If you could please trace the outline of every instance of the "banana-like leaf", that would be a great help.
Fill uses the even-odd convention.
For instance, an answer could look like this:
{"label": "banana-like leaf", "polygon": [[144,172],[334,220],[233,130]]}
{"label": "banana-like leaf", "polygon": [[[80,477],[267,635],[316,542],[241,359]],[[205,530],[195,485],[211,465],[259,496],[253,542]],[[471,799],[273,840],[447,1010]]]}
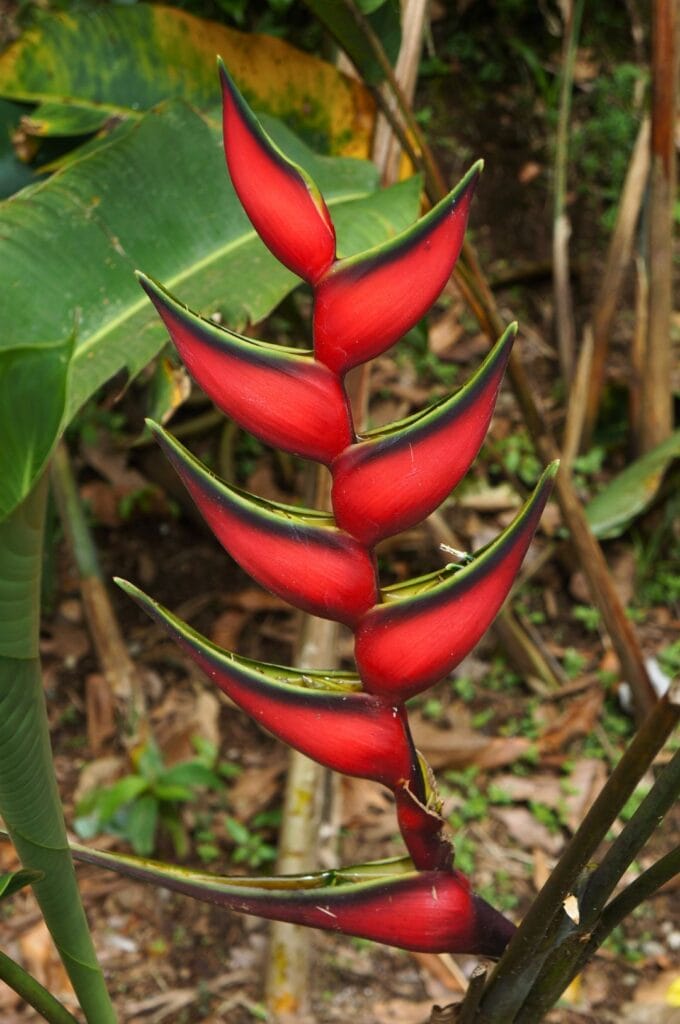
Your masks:
{"label": "banana-like leaf", "polygon": [[517,329],[514,323],[505,332],[479,369],[463,388],[454,395],[409,418],[368,434],[364,438],[341,453],[332,465],[332,502],[337,523],[366,545],[372,546],[385,537],[406,529],[423,519],[438,507],[467,471],[482,445],[490,421]]}
{"label": "banana-like leaf", "polygon": [[[124,369],[132,376],[139,371],[165,342],[165,331],[134,280],[133,269],[140,265],[172,287],[179,287],[197,308],[234,326],[264,317],[296,283],[296,278],[272,257],[252,229],[230,185],[219,150],[218,130],[182,103],[173,103],[149,114],[111,143],[54,175],[50,180],[0,204],[0,379],[3,392],[2,415],[9,423],[9,444],[3,431],[0,447],[0,521],[23,499],[40,473],[58,435],[86,399],[111,376]],[[267,121],[267,132],[322,185],[343,247],[352,252],[364,247],[366,231],[375,232],[375,241],[403,229],[417,210],[419,182],[375,194],[376,212],[370,212],[370,199],[378,185],[375,169],[359,161],[316,157],[281,125]],[[12,427],[12,419],[30,416],[30,429],[26,434]],[[44,356],[44,372],[37,356]]]}
{"label": "banana-like leaf", "polygon": [[205,111],[219,103],[219,86],[214,71],[216,53],[222,53],[238,85],[257,109],[288,120],[292,127],[327,152],[368,158],[374,121],[374,103],[366,88],[331,65],[275,37],[242,33],[161,4],[107,5],[45,14],[0,56],[0,95],[18,101],[41,104],[24,127],[41,136],[88,133],[119,117],[138,119],[141,114],[165,99],[180,98]]}
{"label": "banana-like leaf", "polygon": [[311,614],[340,621],[352,627],[379,599],[375,562],[371,552],[348,533],[337,528],[332,517],[323,513],[267,501],[221,481],[211,473],[185,448],[157,424],[147,421],[152,432],[184,483],[209,526],[227,552],[260,584],[289,602]]}
{"label": "banana-like leaf", "polygon": [[129,856],[101,852],[73,845],[73,856],[79,860],[234,911],[359,937],[413,951],[476,954],[498,959],[514,932],[514,926],[482,899],[471,892],[468,880],[460,872],[424,871],[350,882],[324,882],[324,876],[309,876],[309,885],[301,886],[301,876],[267,879],[215,876]]}
{"label": "banana-like leaf", "polygon": [[15,871],[5,873],[0,876],[0,900],[7,899],[22,888],[40,881],[44,878],[44,873],[41,871],[25,869],[20,869]]}
{"label": "banana-like leaf", "polygon": [[433,305],[451,274],[462,246],[471,200],[484,162],[477,161],[455,189],[414,225],[397,237],[357,256],[336,262],[316,287],[313,323],[315,355],[335,373],[344,374],[351,368],[379,355],[410,330]]}
{"label": "banana-like leaf", "polygon": [[507,596],[531,541],[550,493],[558,464],[553,462],[545,471],[532,496],[507,529],[472,562],[447,572],[432,574],[432,586],[420,580],[418,594],[378,605],[363,618],[355,632],[355,653],[360,675],[366,690],[393,700],[403,700],[429,687],[453,669],[470,651],[488,628]]}
{"label": "banana-like leaf", "polygon": [[234,188],[256,231],[278,260],[299,276],[314,284],[335,260],[335,231],[325,202],[313,180],[298,166],[292,162],[273,144],[236,88],[224,66],[220,61],[223,101],[223,136],[226,161]]}
{"label": "banana-like leaf", "polygon": [[327,767],[345,774],[375,780],[393,789],[405,784],[419,786],[417,763],[403,706],[393,707],[376,697],[356,690],[357,680],[339,673],[309,672],[251,661],[217,647],[144,593],[125,581],[117,580],[118,584],[153,618],[163,627],[202,670],[237,704],[260,724],[286,743]]}
{"label": "banana-like leaf", "polygon": [[140,274],[138,279],[163,320],[173,342],[190,374],[221,410],[266,443],[327,464],[354,439],[349,407],[346,396],[336,376],[308,353],[244,337],[222,328],[190,311],[159,285]]}

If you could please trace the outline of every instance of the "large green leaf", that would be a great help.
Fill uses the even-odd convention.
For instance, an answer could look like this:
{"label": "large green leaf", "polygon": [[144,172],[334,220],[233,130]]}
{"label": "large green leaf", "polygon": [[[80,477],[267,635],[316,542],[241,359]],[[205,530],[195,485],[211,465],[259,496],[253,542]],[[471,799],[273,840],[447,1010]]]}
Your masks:
{"label": "large green leaf", "polygon": [[365,87],[339,72],[336,68],[273,37],[244,34],[173,8],[142,3],[133,5],[104,5],[43,15],[0,58],[0,97],[39,104],[23,127],[39,136],[88,134],[115,117],[136,117],[166,98],[182,98],[205,110],[219,101],[215,56],[222,55],[237,85],[256,109],[286,119],[290,125],[324,151],[365,157],[369,153],[375,106]]}
{"label": "large green leaf", "polygon": [[[7,515],[30,489],[61,430],[83,403],[105,381],[124,368],[132,377],[147,363],[166,340],[165,330],[133,277],[134,268],[144,269],[202,314],[220,313],[225,323],[237,329],[266,315],[299,282],[266,251],[243,212],[225,172],[218,126],[178,101],[150,112],[132,128],[38,186],[28,188],[0,206],[0,372],[3,411],[0,417],[0,519]],[[420,185],[416,179],[377,194],[377,172],[370,164],[352,159],[317,157],[279,122],[263,119],[278,145],[308,170],[323,191],[337,223],[340,253],[347,255],[378,242],[405,227],[416,215]]]}
{"label": "large green leaf", "polygon": [[649,452],[637,459],[610,482],[586,507],[586,516],[595,536],[601,539],[610,539],[620,536],[635,518],[645,512],[654,501],[666,472],[673,461],[680,457],[680,429]]}

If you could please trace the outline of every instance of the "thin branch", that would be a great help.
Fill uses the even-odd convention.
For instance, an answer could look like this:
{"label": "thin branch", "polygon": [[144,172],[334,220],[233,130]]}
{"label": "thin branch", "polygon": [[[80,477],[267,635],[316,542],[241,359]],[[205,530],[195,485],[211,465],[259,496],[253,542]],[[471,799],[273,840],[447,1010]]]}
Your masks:
{"label": "thin branch", "polygon": [[680,749],[660,773],[652,788],[609,849],[598,868],[591,874],[580,903],[582,924],[586,928],[595,923],[602,909],[621,878],[661,821],[680,795]]}
{"label": "thin branch", "polygon": [[0,950],[0,978],[28,1004],[32,1007],[50,1024],[80,1024],[77,1020],[58,1000],[21,966]]}
{"label": "thin branch", "polygon": [[522,923],[492,975],[482,1006],[482,1019],[486,1024],[508,1022],[522,1004],[538,971],[534,971],[529,979],[526,975],[526,965],[536,958],[550,927],[562,915],[563,900],[576,888],[579,877],[640,780],[644,775],[680,718],[680,703],[672,703],[667,696],[660,700],[627,749],[572,839],[546,883],[532,904]]}
{"label": "thin branch", "polygon": [[600,923],[593,933],[591,944],[593,948],[598,948],[616,926],[643,902],[651,897],[664,885],[680,873],[680,845],[672,850],[644,872],[605,908]]}

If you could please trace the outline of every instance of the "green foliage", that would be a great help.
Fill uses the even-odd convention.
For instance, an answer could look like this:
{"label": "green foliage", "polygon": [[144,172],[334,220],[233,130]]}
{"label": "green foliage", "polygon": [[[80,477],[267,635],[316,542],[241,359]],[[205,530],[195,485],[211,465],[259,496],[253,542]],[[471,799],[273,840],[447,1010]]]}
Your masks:
{"label": "green foliage", "polygon": [[638,84],[645,73],[636,65],[620,62],[608,73],[597,75],[588,97],[588,112],[572,132],[571,153],[574,170],[573,179],[583,197],[591,197],[595,188],[606,206],[602,224],[609,230],[613,227],[618,203],[632,148],[639,125],[640,111],[634,100]]}
{"label": "green foliage", "polygon": [[255,815],[247,825],[230,816],[226,815],[224,819],[224,824],[227,832],[234,844],[234,850],[231,857],[234,863],[241,863],[253,868],[258,868],[274,862],[277,856],[277,847],[271,843],[272,828],[277,828],[280,822],[280,810],[262,812]]}
{"label": "green foliage", "polygon": [[80,837],[89,838],[104,832],[123,838],[131,844],[135,852],[142,856],[150,856],[155,851],[159,832],[164,830],[172,840],[178,858],[186,857],[189,847],[189,839],[182,821],[181,806],[195,800],[199,792],[205,789],[224,790],[224,781],[215,765],[215,752],[203,746],[196,759],[166,767],[156,743],[150,740],[136,758],[135,773],[124,776],[111,786],[94,789],[78,805],[74,826]]}
{"label": "green foliage", "polygon": [[[174,103],[146,117],[107,148],[100,149],[62,171],[37,189],[29,189],[0,207],[0,316],[5,326],[0,349],[0,519],[21,499],[40,473],[61,430],[88,397],[109,378],[124,368],[134,377],[164,343],[166,334],[131,273],[137,265],[181,291],[194,307],[211,315],[219,309],[225,322],[236,328],[266,315],[297,282],[257,239],[229,184],[220,153],[217,127],[181,103]],[[355,252],[406,226],[415,217],[420,186],[417,179],[377,193],[377,171],[359,160],[318,158],[281,125],[268,121],[267,130],[288,153],[309,169],[329,200],[343,253]],[[225,297],[223,281],[232,282]],[[153,187],[156,201],[147,202]]]}

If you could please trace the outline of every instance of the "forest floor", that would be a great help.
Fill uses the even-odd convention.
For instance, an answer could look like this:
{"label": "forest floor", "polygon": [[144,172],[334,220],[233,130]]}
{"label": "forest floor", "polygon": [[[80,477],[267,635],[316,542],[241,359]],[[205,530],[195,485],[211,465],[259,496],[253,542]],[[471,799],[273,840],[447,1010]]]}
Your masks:
{"label": "forest floor", "polygon": [[[515,661],[494,630],[450,678],[413,702],[410,710],[416,744],[438,774],[462,869],[472,874],[476,889],[518,921],[600,789],[634,728],[618,664],[564,536],[555,504],[548,509],[511,603],[513,615],[548,660],[559,686],[552,690]],[[70,440],[83,498],[90,507],[104,578],[120,575],[136,583],[221,646],[261,660],[293,663],[300,615],[256,587],[218,547],[151,446],[125,446],[140,419],[145,392],[136,385],[112,411],[105,398],[87,411]],[[565,405],[553,342],[548,147],[544,97],[528,101],[525,85],[463,91],[460,108],[476,115],[446,122],[445,80],[424,78],[418,102],[452,182],[479,154],[487,161],[471,221],[473,238],[492,280],[517,266],[519,278],[495,289],[503,314],[521,321],[520,351],[547,420],[560,432]],[[222,874],[272,872],[288,753],[215,690],[124,594],[111,593],[126,641],[143,679],[151,730],[166,766],[202,756],[221,782],[170,808],[171,826],[189,846],[182,863]],[[265,1019],[262,988],[267,952],[267,925],[81,866],[77,871],[102,964],[123,1024],[242,1024]],[[45,685],[58,777],[70,828],[83,795],[135,770],[119,736],[83,611],[77,576],[55,526],[45,586],[50,608],[43,634]],[[676,879],[618,930],[546,1019],[556,1024],[669,1024],[680,1021],[680,880]],[[425,1024],[433,1007],[459,1000],[475,960],[406,954],[362,941],[313,933],[310,1023]],[[647,657],[670,672],[680,666],[679,540],[668,490],[632,529],[604,546],[607,559]],[[488,346],[452,285],[428,327],[374,363],[370,414],[373,425],[400,418],[468,378]],[[510,389],[504,386],[488,442],[466,483],[444,506],[444,517],[458,547],[474,551],[508,523],[539,470]],[[186,442],[202,459],[260,495],[295,502],[307,491],[306,469],[217,424],[195,434],[189,425],[211,409],[195,393],[169,427],[184,426]],[[323,830],[319,863],[352,863],[402,852],[390,795],[372,783],[344,778],[332,787],[332,812]],[[617,327],[609,369],[609,416],[576,471],[585,501],[629,461],[625,396],[633,322],[631,282]],[[18,893],[2,926],[2,946],[67,1002],[72,996],[30,891]],[[583,325],[601,268],[608,203],[601,189],[570,194],[577,321]],[[378,551],[383,582],[419,575],[447,561],[426,525],[386,542]],[[635,865],[641,871],[667,849],[680,826],[677,807]],[[0,1020],[5,1024],[27,1024],[39,1018],[0,984]],[[93,845],[129,851],[130,822],[122,814]],[[304,296],[257,330],[266,337],[307,310]],[[584,50],[579,90],[592,93],[596,76],[611,73]],[[170,833],[159,830],[155,854],[176,861]],[[14,868],[10,849],[0,843],[0,872]],[[342,634],[338,653],[350,664],[351,636]]]}

